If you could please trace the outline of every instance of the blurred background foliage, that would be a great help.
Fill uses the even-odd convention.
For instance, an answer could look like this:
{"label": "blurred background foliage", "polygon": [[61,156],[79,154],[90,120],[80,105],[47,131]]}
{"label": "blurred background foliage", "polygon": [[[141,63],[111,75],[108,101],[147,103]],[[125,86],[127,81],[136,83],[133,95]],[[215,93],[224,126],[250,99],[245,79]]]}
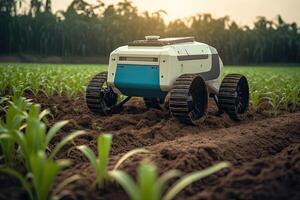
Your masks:
{"label": "blurred background foliage", "polygon": [[275,21],[271,21],[263,17],[258,17],[252,27],[240,26],[227,16],[220,18],[214,18],[209,14],[199,14],[184,20],[179,19],[166,23],[163,18],[166,13],[162,10],[152,13],[139,11],[130,1],[124,0],[114,5],[105,5],[102,0],[95,4],[90,4],[82,0],[74,0],[65,11],[51,12],[51,0],[31,0],[27,3],[23,0],[0,0],[0,55],[7,55],[26,54],[35,55],[58,56],[108,56],[113,49],[135,39],[143,39],[145,35],[155,34],[163,37],[178,36],[195,36],[196,40],[209,44],[217,48],[225,64],[235,64],[277,62],[300,62],[300,30],[296,23],[286,23],[279,15]]}

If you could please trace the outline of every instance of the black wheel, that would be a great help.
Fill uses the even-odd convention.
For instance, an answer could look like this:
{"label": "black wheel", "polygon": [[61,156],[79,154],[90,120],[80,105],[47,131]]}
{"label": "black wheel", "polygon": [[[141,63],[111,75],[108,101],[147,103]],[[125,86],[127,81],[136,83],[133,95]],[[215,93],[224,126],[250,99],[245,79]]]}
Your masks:
{"label": "black wheel", "polygon": [[94,77],[92,79],[89,83],[86,89],[86,101],[87,105],[91,112],[95,113],[93,114],[106,115],[113,113],[111,112],[116,112],[116,107],[118,100],[118,95],[113,91],[111,87],[108,87],[107,82],[107,72],[103,72],[98,74]]}
{"label": "black wheel", "polygon": [[196,74],[185,74],[177,78],[171,91],[170,96],[169,107],[171,114],[181,122],[186,124],[197,125],[204,121],[207,114],[208,100],[208,93],[207,88],[205,82],[200,75]]}
{"label": "black wheel", "polygon": [[164,100],[160,98],[143,98],[144,100],[144,102],[146,106],[148,109],[152,108],[159,109],[163,109],[164,105]]}
{"label": "black wheel", "polygon": [[248,110],[249,102],[249,89],[248,82],[245,76],[238,74],[228,74],[230,75],[225,76],[221,84],[218,97],[218,105],[220,109],[224,111],[229,115],[231,119],[238,121],[245,119]]}

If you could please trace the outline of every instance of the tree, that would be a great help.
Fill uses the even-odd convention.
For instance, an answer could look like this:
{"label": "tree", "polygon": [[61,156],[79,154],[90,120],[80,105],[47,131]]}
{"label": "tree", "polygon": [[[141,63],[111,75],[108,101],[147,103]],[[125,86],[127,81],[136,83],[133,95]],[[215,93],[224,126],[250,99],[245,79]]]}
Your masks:
{"label": "tree", "polygon": [[209,14],[198,14],[185,20],[177,19],[166,24],[162,17],[167,13],[162,10],[152,13],[146,12],[140,13],[135,5],[130,1],[124,0],[114,5],[106,5],[100,0],[95,4],[91,4],[83,0],[73,0],[65,11],[60,11],[54,14],[51,9],[52,0],[30,0],[30,6],[25,14],[18,12],[23,0],[0,0],[0,54],[33,54],[67,56],[108,56],[112,50],[121,45],[125,45],[130,41],[137,39],[143,39],[145,35],[155,34],[164,37],[194,36],[197,41],[206,43],[216,48],[221,56],[225,64],[255,63],[268,62],[300,62],[300,31],[297,23],[286,23],[279,15],[275,21],[271,21],[263,17],[258,17],[254,23],[253,29],[246,26],[240,26],[228,17],[215,18]]}

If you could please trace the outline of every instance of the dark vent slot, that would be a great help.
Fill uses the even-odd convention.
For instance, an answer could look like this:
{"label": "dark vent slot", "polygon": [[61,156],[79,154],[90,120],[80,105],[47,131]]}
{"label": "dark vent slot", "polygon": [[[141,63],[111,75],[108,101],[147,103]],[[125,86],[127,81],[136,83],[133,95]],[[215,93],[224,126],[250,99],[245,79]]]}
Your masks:
{"label": "dark vent slot", "polygon": [[158,58],[156,57],[126,57],[122,56],[124,57],[119,57],[119,61],[137,61],[152,62],[158,62]]}

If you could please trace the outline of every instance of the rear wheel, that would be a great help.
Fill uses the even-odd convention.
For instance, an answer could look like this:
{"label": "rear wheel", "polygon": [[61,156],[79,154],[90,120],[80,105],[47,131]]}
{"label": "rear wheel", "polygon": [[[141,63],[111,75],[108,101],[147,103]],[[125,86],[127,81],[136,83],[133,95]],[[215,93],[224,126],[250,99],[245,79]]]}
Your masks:
{"label": "rear wheel", "polygon": [[187,124],[197,125],[204,121],[207,114],[208,98],[208,93],[207,88],[205,82],[200,75],[196,74],[184,74],[177,78],[171,91],[170,96],[169,107],[171,114],[181,122]]}
{"label": "rear wheel", "polygon": [[107,115],[112,113],[119,112],[121,108],[122,107],[118,106],[117,107],[118,99],[120,99],[116,93],[112,90],[112,88],[107,85],[107,72],[103,72],[98,74],[94,77],[92,79],[89,83],[86,89],[86,103],[91,112],[95,114],[103,115]]}
{"label": "rear wheel", "polygon": [[230,74],[226,76],[225,77],[221,84],[218,97],[218,104],[220,109],[224,111],[229,115],[231,119],[238,121],[245,119],[248,110],[249,102],[249,89],[248,82],[245,76],[238,74]]}

